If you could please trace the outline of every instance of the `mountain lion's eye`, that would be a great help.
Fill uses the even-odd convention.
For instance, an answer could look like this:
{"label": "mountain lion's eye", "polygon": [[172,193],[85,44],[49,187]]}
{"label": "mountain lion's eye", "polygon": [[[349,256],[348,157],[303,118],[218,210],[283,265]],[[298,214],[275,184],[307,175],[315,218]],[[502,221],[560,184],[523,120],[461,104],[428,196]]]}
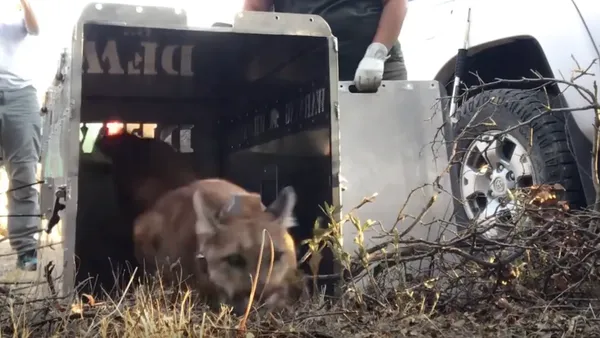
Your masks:
{"label": "mountain lion's eye", "polygon": [[225,256],[225,261],[230,265],[233,267],[240,268],[244,268],[246,265],[246,261],[244,257],[243,257],[239,254],[233,254],[226,257]]}
{"label": "mountain lion's eye", "polygon": [[274,254],[274,258],[273,256],[274,262],[278,262],[282,257],[283,256],[283,252],[281,251],[275,251]]}

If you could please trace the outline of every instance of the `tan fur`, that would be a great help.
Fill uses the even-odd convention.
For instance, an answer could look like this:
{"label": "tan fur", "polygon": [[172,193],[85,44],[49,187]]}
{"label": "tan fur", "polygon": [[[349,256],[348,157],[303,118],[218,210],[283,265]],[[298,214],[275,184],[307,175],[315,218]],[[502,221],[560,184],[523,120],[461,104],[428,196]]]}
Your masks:
{"label": "tan fur", "polygon": [[[220,301],[233,305],[237,313],[244,310],[251,287],[251,274],[254,279],[264,229],[270,234],[278,260],[274,263],[270,278],[266,280],[270,262],[270,247],[269,236],[265,234],[264,249],[255,302],[264,290],[263,301],[269,299],[267,305],[278,306],[287,295],[287,278],[297,270],[295,246],[288,230],[294,220],[289,212],[280,217],[264,207],[258,194],[250,193],[235,184],[219,179],[207,179],[197,181],[169,192],[162,196],[152,208],[139,216],[134,223],[134,242],[137,260],[145,262],[146,271],[151,272],[161,269],[164,278],[172,281],[181,277],[193,276],[187,283],[208,296],[217,296]],[[238,195],[236,208],[230,209],[233,195]],[[174,271],[169,271],[169,266],[175,266]],[[291,209],[295,202],[294,191]],[[203,258],[197,258],[199,252]],[[180,264],[174,264],[179,259]]]}

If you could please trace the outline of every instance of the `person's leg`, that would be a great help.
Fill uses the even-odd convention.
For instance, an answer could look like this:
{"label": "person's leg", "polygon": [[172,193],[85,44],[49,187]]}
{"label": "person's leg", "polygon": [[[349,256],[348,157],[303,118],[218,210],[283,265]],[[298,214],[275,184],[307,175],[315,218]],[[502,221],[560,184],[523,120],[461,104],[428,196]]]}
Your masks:
{"label": "person's leg", "polygon": [[22,269],[31,270],[37,270],[37,241],[33,235],[40,227],[41,219],[37,216],[40,212],[38,193],[36,189],[36,168],[40,158],[41,118],[39,104],[36,91],[32,86],[16,91],[6,93],[4,111],[0,128],[0,138],[4,153],[4,161],[9,180],[9,189],[16,189],[8,193],[8,207],[9,215],[32,215],[26,216],[8,217],[8,228],[11,248],[18,253],[17,266]]}
{"label": "person's leg", "polygon": [[386,63],[383,76],[383,80],[407,80],[407,71],[404,62],[394,61]]}
{"label": "person's leg", "polygon": [[407,80],[407,71],[403,56],[402,51],[399,44],[396,44],[392,49],[390,56],[386,62],[383,76],[383,80]]}
{"label": "person's leg", "polygon": [[338,77],[339,81],[354,81],[356,70],[361,58],[357,58],[350,55],[346,56],[347,55],[342,55],[338,60],[338,73],[339,71]]}

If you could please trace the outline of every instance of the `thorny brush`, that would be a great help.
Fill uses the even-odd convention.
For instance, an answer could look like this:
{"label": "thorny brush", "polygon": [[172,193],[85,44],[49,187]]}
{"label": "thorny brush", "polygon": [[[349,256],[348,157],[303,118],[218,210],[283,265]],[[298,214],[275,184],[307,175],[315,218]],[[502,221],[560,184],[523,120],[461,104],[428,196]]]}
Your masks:
{"label": "thorny brush", "polygon": [[[414,323],[430,322],[440,332],[446,324],[457,330],[464,330],[442,320],[457,311],[471,323],[510,318],[514,322],[535,314],[535,321],[545,318],[555,321],[566,313],[577,314],[585,322],[594,323],[594,315],[600,308],[600,290],[597,286],[600,251],[600,236],[585,227],[600,216],[590,211],[573,212],[559,199],[561,186],[536,186],[514,192],[513,197],[518,201],[520,218],[514,223],[504,225],[508,229],[500,242],[480,237],[481,229],[471,229],[451,239],[431,242],[418,239],[402,238],[392,230],[396,243],[389,248],[374,252],[363,244],[375,229],[373,221],[361,222],[356,215],[347,215],[337,222],[330,222],[329,227],[315,232],[315,237],[307,242],[314,252],[309,255],[313,265],[324,247],[331,248],[345,273],[341,296],[330,305],[322,295],[297,303],[293,310],[267,314],[251,311],[240,318],[232,315],[226,306],[216,313],[194,301],[193,292],[157,283],[156,287],[138,287],[112,300],[97,302],[88,294],[79,299],[30,301],[15,294],[3,294],[2,299],[8,311],[2,311],[3,333],[20,336],[61,336],[69,332],[82,336],[125,337],[142,336],[157,337],[165,335],[204,337],[309,336],[335,337],[346,332],[361,332],[369,322],[373,331],[384,336],[410,335]],[[343,222],[350,222],[356,230],[355,242],[358,247],[356,254],[345,251],[340,236]],[[415,272],[414,263],[423,263],[425,257],[427,269]],[[324,210],[335,220],[334,209],[325,205]],[[404,322],[406,326],[386,325],[395,320]],[[582,325],[577,332],[590,332]],[[366,198],[364,204],[373,202],[372,198]],[[545,330],[528,328],[527,332]],[[264,234],[268,246],[268,234]]]}

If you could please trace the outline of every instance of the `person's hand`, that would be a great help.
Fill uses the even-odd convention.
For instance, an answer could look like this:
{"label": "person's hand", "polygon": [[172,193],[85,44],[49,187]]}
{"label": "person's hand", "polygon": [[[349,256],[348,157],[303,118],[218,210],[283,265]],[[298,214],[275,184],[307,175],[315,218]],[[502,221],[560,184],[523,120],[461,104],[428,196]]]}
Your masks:
{"label": "person's hand", "polygon": [[30,3],[29,0],[19,0],[18,3],[19,3],[18,6],[19,11],[21,11],[25,10],[25,9],[30,7]]}
{"label": "person's hand", "polygon": [[354,84],[359,91],[376,91],[382,81],[384,70],[384,65],[388,54],[388,50],[386,46],[380,43],[375,42],[368,47],[364,57],[359,64],[355,73]]}

